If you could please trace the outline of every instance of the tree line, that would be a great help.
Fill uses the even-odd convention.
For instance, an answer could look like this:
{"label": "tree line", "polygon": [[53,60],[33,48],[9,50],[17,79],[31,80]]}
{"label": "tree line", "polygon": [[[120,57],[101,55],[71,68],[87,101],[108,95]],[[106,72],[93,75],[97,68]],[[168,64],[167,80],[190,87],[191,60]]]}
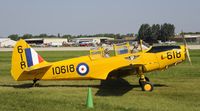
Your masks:
{"label": "tree line", "polygon": [[85,35],[74,35],[66,34],[61,36],[58,32],[58,35],[38,34],[40,35],[25,34],[21,36],[20,36],[17,34],[12,34],[7,37],[13,40],[19,40],[20,38],[24,39],[37,38],[65,38],[70,39],[74,38],[89,37],[110,37],[116,39],[123,39],[125,37],[136,37],[138,41],[139,40],[141,39],[144,40],[146,42],[157,42],[157,40],[166,41],[170,40],[169,39],[174,37],[175,31],[175,26],[173,24],[165,23],[161,25],[159,24],[154,24],[151,26],[148,24],[142,24],[139,29],[138,34],[131,33],[125,34],[121,34],[105,33],[101,34]]}
{"label": "tree line", "polygon": [[157,40],[160,40],[164,42],[170,40],[170,38],[173,38],[175,34],[175,26],[173,24],[167,23],[165,23],[161,25],[159,24],[154,24],[151,26],[148,24],[142,24],[139,29],[138,34],[138,39],[141,39],[147,42],[157,42]]}
{"label": "tree line", "polygon": [[25,34],[21,36],[20,36],[17,34],[13,34],[8,36],[8,38],[12,39],[13,40],[19,40],[20,38],[23,39],[38,38],[65,38],[70,39],[74,38],[89,37],[109,37],[117,39],[123,39],[125,37],[134,37],[134,33],[124,34],[119,34],[105,33],[106,34],[102,34],[86,35],[69,35],[71,34],[63,35],[61,36],[60,34],[56,35],[41,34],[39,35]]}
{"label": "tree line", "polygon": [[200,34],[200,32],[183,32],[183,34],[192,34],[190,35],[195,34]]}

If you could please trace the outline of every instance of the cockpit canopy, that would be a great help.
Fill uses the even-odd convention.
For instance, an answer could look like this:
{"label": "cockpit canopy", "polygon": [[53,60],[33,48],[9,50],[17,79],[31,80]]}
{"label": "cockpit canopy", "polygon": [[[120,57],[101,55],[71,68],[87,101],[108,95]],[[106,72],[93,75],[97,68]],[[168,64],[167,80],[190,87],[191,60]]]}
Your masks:
{"label": "cockpit canopy", "polygon": [[177,49],[181,49],[180,46],[154,46],[148,51],[146,52],[151,53],[163,52],[168,50]]}
{"label": "cockpit canopy", "polygon": [[[130,51],[130,47],[129,43],[124,43],[122,44],[117,44],[113,45],[114,53],[115,56],[123,54],[126,54],[132,52]],[[91,48],[90,51],[90,56],[97,58],[97,55],[99,59],[100,55],[102,57],[107,57],[105,56],[107,51],[109,51],[109,49],[107,48],[104,49],[103,47],[94,47],[96,48]]]}
{"label": "cockpit canopy", "polygon": [[115,52],[115,56],[116,55],[126,54],[132,52],[130,51],[130,47],[129,43],[124,43],[122,44],[117,44],[113,46]]}

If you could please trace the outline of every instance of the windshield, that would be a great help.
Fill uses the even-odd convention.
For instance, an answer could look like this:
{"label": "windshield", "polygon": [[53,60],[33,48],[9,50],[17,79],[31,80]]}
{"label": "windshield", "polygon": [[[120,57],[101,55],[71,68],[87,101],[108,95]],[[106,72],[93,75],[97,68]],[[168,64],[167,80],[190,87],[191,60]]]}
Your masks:
{"label": "windshield", "polygon": [[121,44],[118,44],[114,45],[115,53],[115,55],[119,55],[129,53],[130,51],[130,47],[129,43],[125,43]]}

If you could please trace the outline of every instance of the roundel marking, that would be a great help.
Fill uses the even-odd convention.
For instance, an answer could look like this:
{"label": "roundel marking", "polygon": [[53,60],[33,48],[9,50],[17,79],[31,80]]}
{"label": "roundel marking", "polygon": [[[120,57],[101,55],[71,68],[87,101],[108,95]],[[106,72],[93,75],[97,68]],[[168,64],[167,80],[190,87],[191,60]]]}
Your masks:
{"label": "roundel marking", "polygon": [[82,76],[86,75],[89,71],[89,66],[85,63],[82,63],[78,64],[78,66],[76,68],[77,73]]}

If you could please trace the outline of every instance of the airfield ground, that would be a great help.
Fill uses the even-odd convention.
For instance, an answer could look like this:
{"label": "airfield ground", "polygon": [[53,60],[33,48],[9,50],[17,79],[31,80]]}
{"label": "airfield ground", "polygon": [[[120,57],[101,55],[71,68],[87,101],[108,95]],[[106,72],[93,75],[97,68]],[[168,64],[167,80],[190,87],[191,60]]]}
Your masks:
{"label": "airfield ground", "polygon": [[[40,81],[40,87],[30,87],[32,81],[18,82],[13,80],[10,74],[11,56],[11,52],[0,52],[0,111],[44,111],[74,111],[81,110],[85,111],[89,110],[94,111],[200,111],[200,50],[194,50],[190,51],[193,63],[192,67],[187,61],[174,67],[169,68],[168,70],[159,72],[159,71],[148,73],[147,75],[154,84],[155,86],[153,92],[143,92],[138,84],[138,78],[135,76],[131,76],[123,78],[131,84],[128,84],[124,81],[119,82],[111,81],[112,85],[104,86],[100,86],[100,81],[95,80],[91,81],[90,80],[80,81]],[[45,52],[39,52],[45,60],[50,61],[56,61],[88,54],[88,51],[57,51],[55,52],[47,51]],[[92,88],[93,97],[94,101],[94,109],[87,109],[85,105],[88,86]]]}

